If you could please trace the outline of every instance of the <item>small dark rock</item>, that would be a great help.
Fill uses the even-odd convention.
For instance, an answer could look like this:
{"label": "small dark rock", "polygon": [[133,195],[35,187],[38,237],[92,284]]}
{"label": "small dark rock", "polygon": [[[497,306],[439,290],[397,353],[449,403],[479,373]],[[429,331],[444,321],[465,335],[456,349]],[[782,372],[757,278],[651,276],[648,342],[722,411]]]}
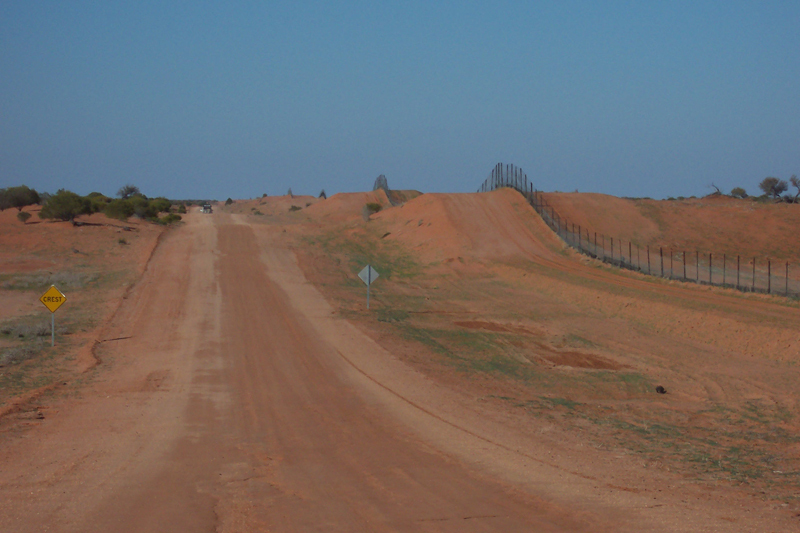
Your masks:
{"label": "small dark rock", "polygon": [[666,390],[664,387],[659,385],[659,386],[656,387],[656,392],[660,394],[666,394],[667,391]]}

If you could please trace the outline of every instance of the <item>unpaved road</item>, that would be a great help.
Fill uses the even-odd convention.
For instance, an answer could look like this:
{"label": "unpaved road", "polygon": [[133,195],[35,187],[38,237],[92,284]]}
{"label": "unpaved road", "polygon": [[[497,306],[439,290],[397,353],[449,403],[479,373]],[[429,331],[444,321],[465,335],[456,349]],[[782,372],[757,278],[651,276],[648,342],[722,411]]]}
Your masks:
{"label": "unpaved road", "polygon": [[387,393],[373,378],[355,367],[342,346],[361,343],[353,327],[336,343],[323,334],[327,326],[335,337],[336,325],[309,314],[313,290],[286,291],[301,278],[288,250],[279,247],[279,233],[268,251],[251,227],[229,216],[209,217],[191,216],[187,225],[165,238],[144,275],[105,330],[97,354],[101,361],[85,385],[66,387],[61,395],[43,400],[44,420],[5,429],[0,438],[0,531],[514,531],[613,530],[613,519],[570,510],[492,475],[492,467],[481,468],[448,451],[446,431],[427,440],[417,426],[431,426],[431,411],[408,404],[400,417],[379,396]]}

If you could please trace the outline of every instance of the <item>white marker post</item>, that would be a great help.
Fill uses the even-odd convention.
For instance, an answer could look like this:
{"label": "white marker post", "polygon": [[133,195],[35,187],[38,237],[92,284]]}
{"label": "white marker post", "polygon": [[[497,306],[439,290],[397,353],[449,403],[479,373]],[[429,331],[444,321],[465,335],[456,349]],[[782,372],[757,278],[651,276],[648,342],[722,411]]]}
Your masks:
{"label": "white marker post", "polygon": [[370,295],[370,285],[379,277],[379,273],[370,265],[367,265],[358,275],[361,280],[367,285],[367,309],[369,309]]}

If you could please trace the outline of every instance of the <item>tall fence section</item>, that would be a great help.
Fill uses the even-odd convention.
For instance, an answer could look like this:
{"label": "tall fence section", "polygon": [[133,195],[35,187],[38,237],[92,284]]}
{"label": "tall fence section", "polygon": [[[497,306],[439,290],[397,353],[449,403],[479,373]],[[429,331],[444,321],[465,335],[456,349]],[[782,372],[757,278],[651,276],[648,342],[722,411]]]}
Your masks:
{"label": "tall fence section", "polygon": [[756,292],[782,295],[794,298],[800,297],[800,268],[794,267],[787,261],[778,261],[750,256],[677,249],[661,246],[641,245],[601,233],[563,217],[547,202],[542,192],[535,189],[521,168],[507,164],[497,164],[477,192],[486,192],[505,187],[512,188],[521,193],[549,227],[568,245],[581,253],[612,265],[650,275],[687,282],[731,288],[746,292]]}

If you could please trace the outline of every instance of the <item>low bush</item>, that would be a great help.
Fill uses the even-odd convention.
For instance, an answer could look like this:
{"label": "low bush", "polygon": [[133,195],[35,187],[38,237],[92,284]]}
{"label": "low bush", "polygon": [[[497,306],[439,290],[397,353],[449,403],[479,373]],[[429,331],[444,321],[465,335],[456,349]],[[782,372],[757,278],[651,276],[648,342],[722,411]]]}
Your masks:
{"label": "low bush", "polygon": [[166,198],[162,197],[158,197],[149,201],[150,207],[158,213],[168,213],[172,205],[172,202]]}
{"label": "low bush", "polygon": [[159,218],[157,217],[151,220],[157,223],[163,225],[167,225],[175,223],[181,221],[182,217],[178,214],[170,213],[163,217]]}
{"label": "low bush", "polygon": [[31,218],[31,213],[22,211],[21,211],[17,213],[17,218],[24,224],[26,224],[27,220]]}
{"label": "low bush", "polygon": [[114,199],[107,204],[103,210],[104,214],[110,218],[121,220],[126,220],[134,214],[134,207],[132,201],[127,199]]}
{"label": "low bush", "polygon": [[73,222],[76,217],[83,214],[91,214],[91,201],[87,198],[67,190],[61,189],[47,200],[39,213],[40,218],[45,219],[53,219]]}

